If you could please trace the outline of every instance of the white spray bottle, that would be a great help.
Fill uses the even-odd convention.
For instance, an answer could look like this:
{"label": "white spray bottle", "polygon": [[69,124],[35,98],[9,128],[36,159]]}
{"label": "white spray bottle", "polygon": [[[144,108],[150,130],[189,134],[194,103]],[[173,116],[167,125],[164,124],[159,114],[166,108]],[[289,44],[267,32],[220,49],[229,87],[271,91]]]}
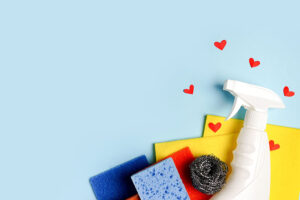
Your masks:
{"label": "white spray bottle", "polygon": [[282,101],[278,95],[272,91],[268,89],[254,85],[232,80],[227,80],[224,85],[224,90],[228,91],[235,96],[234,106],[227,120],[233,117],[243,105],[247,111],[244,121],[244,125],[240,132],[237,142],[237,147],[233,153],[234,157],[231,164],[232,168],[232,172],[229,177],[226,184],[223,189],[212,197],[211,200],[269,200],[270,192],[270,157],[269,140],[265,131],[267,122],[267,114],[268,108],[283,108],[285,107]]}

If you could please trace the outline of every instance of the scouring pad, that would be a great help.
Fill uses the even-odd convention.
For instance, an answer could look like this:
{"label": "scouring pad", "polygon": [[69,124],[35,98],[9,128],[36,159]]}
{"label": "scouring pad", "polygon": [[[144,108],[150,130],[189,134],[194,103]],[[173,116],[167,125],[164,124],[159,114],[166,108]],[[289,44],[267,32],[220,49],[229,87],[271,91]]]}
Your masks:
{"label": "scouring pad", "polygon": [[191,163],[190,168],[190,174],[192,181],[194,187],[201,192],[207,194],[211,195],[221,190],[225,183],[226,176],[228,171],[228,167],[226,163],[222,162],[221,160],[216,157],[212,155],[205,155],[197,158]]}
{"label": "scouring pad", "polygon": [[181,180],[172,158],[168,158],[132,176],[132,180],[138,192],[138,194],[142,200],[190,200],[186,190]]}
{"label": "scouring pad", "polygon": [[211,195],[208,195],[201,192],[194,188],[190,176],[189,166],[194,160],[195,159],[189,147],[186,147],[168,156],[172,158],[179,173],[182,181],[186,189],[191,200],[207,200],[211,198]]}
{"label": "scouring pad", "polygon": [[95,176],[90,178],[90,183],[97,199],[98,200],[123,200],[132,196],[137,193],[133,184],[131,180],[131,175],[147,167],[149,164],[145,155],[133,159],[111,169],[101,173]]}

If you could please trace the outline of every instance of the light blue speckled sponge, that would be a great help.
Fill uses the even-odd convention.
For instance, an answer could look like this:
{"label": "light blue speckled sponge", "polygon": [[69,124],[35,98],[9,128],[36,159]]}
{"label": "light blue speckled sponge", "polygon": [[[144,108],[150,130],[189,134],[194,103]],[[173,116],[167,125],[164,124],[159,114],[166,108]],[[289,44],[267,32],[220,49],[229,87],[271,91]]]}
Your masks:
{"label": "light blue speckled sponge", "polygon": [[190,200],[190,199],[173,161],[171,157],[167,159],[162,161],[138,173],[134,174],[131,178],[141,199],[142,200]]}

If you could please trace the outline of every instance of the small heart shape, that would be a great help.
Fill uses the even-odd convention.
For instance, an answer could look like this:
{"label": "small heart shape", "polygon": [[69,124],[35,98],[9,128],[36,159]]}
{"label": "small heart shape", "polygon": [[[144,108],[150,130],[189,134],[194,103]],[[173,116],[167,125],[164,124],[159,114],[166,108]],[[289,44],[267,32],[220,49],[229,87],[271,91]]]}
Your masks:
{"label": "small heart shape", "polygon": [[276,150],[280,148],[280,145],[279,144],[275,144],[274,141],[275,140],[271,140],[269,141],[270,151]]}
{"label": "small heart shape", "polygon": [[221,50],[223,50],[225,47],[227,43],[227,41],[225,40],[220,41],[222,42],[216,42],[215,41],[214,46]]}
{"label": "small heart shape", "polygon": [[291,97],[295,95],[295,92],[294,91],[290,91],[288,86],[285,86],[283,90],[284,96],[289,97]]}
{"label": "small heart shape", "polygon": [[215,124],[211,122],[208,124],[208,125],[211,130],[216,133],[221,127],[223,125],[219,122]]}
{"label": "small heart shape", "polygon": [[194,86],[192,83],[189,88],[190,89],[186,89],[182,90],[185,91],[183,92],[189,94],[193,94],[194,90]]}
{"label": "small heart shape", "polygon": [[250,58],[249,61],[251,68],[252,68],[256,67],[260,65],[260,61],[256,61],[252,58]]}

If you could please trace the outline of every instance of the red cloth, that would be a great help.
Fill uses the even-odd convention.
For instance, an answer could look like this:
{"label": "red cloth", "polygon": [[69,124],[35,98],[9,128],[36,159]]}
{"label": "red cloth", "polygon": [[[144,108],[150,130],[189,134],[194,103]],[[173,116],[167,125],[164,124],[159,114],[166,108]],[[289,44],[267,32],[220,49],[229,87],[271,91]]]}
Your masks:
{"label": "red cloth", "polygon": [[202,193],[193,187],[192,182],[190,177],[189,166],[191,162],[195,159],[189,147],[186,147],[174,153],[167,157],[167,158],[171,157],[173,160],[177,169],[184,184],[189,196],[191,200],[207,200],[211,198],[213,196],[211,195],[207,195]]}

